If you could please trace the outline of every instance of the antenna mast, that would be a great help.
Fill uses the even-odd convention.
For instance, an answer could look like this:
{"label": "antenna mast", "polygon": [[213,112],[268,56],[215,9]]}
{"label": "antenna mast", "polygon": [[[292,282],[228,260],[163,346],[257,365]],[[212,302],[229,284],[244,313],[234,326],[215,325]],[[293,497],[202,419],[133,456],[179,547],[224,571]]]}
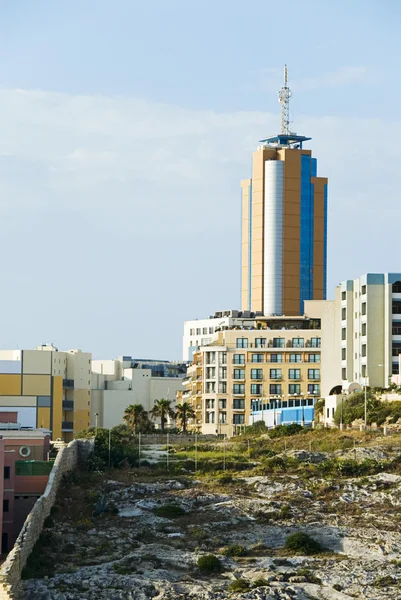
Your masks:
{"label": "antenna mast", "polygon": [[292,93],[288,86],[288,74],[287,65],[285,65],[284,70],[284,86],[279,90],[278,95],[279,101],[281,105],[281,134],[290,135],[289,124],[289,101],[291,97]]}

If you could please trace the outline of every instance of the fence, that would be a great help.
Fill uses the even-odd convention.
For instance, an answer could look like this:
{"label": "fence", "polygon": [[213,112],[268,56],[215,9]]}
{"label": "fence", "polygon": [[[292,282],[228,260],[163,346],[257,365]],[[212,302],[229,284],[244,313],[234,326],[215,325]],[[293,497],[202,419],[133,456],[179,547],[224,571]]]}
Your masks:
{"label": "fence", "polygon": [[12,550],[8,555],[0,570],[0,600],[18,600],[21,574],[31,552],[42,531],[44,522],[55,502],[56,496],[63,475],[85,462],[93,447],[94,440],[74,440],[65,447],[61,448],[54,462],[44,494],[38,499],[26,520]]}

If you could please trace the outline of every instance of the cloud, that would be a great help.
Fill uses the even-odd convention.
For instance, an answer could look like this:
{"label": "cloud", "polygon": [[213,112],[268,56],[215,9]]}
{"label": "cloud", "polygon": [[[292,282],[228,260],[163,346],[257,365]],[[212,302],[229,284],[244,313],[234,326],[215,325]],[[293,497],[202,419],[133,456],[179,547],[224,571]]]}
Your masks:
{"label": "cloud", "polygon": [[[153,103],[127,97],[77,96],[42,91],[0,90],[0,210],[3,224],[0,248],[3,257],[2,274],[11,292],[5,299],[4,314],[11,315],[18,308],[18,320],[26,338],[18,343],[33,346],[45,336],[57,340],[60,347],[81,345],[103,357],[129,352],[142,354],[178,357],[182,320],[207,314],[217,309],[239,307],[240,239],[240,180],[251,176],[251,156],[260,139],[277,132],[278,115],[253,111],[219,112]],[[369,271],[401,270],[395,242],[399,236],[401,173],[400,121],[329,117],[304,116],[297,119],[297,132],[312,136],[313,155],[318,157],[319,174],[329,177],[329,291],[340,280]],[[5,343],[13,348],[13,318],[2,324]],[[337,74],[337,84],[365,74]],[[163,335],[154,337],[150,324],[163,328]],[[68,328],[64,329],[59,316],[69,314]],[[106,323],[114,324],[109,336],[102,335]],[[45,311],[42,306],[43,298],[54,298]],[[325,86],[334,84],[335,77],[324,77]],[[29,292],[29,312],[23,301]],[[49,321],[59,334],[58,339],[49,326]],[[137,329],[142,337],[137,343]]]}

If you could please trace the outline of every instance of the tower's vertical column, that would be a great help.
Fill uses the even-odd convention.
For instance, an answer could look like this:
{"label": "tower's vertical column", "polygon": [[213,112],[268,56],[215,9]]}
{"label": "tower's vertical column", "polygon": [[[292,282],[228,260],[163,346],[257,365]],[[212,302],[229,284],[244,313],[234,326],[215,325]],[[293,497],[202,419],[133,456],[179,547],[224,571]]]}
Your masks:
{"label": "tower's vertical column", "polygon": [[241,194],[242,220],[241,224],[242,232],[242,259],[241,282],[241,302],[242,310],[251,310],[251,303],[252,249],[252,190],[251,179],[241,181]]}

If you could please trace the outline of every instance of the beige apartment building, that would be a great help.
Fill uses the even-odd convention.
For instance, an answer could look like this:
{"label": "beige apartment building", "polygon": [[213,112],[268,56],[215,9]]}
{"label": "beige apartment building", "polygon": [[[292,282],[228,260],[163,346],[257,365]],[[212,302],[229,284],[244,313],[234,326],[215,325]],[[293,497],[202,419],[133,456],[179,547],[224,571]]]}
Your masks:
{"label": "beige apartment building", "polygon": [[[211,344],[199,348],[185,378],[182,400],[191,403],[196,413],[195,419],[189,424],[190,428],[206,434],[219,433],[231,436],[254,421],[263,420],[269,426],[292,422],[311,422],[313,418],[313,407],[316,401],[329,392],[332,385],[338,382],[335,373],[331,374],[329,349],[326,362],[322,354],[322,346],[333,344],[334,320],[334,311],[327,311],[327,303],[318,301],[306,302],[307,309],[312,310],[323,318],[299,317],[258,317],[252,327],[235,327],[216,333]],[[326,367],[326,380],[322,386],[322,366]],[[323,330],[322,319],[325,325]]]}

